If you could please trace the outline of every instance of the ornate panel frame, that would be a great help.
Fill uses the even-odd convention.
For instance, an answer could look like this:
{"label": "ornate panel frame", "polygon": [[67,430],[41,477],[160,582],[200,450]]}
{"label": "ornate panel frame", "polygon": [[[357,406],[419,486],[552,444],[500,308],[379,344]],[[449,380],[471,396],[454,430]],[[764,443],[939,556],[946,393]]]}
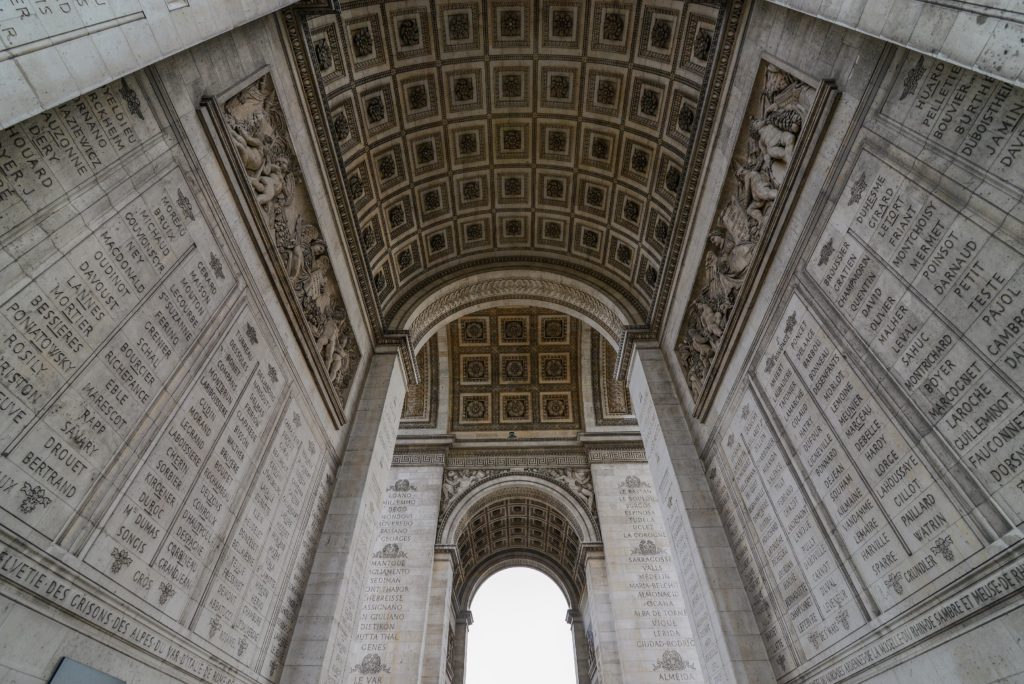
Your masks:
{"label": "ornate panel frame", "polygon": [[[676,353],[684,370],[687,388],[695,404],[695,417],[702,421],[706,418],[743,327],[750,313],[785,224],[793,211],[804,177],[814,161],[814,155],[840,95],[832,81],[814,79],[769,54],[762,54],[742,120],[751,122],[740,130],[730,158],[730,168],[717,203],[709,236],[701,252],[700,267],[692,288],[676,342]],[[792,79],[789,86],[802,86],[815,92],[810,102],[790,103],[788,110],[778,105],[768,96],[765,85],[769,78],[780,74]],[[745,211],[740,220],[750,222],[746,229],[757,235],[744,244],[734,233],[725,219],[733,206]],[[725,310],[713,310],[704,302],[718,274],[718,283],[729,282]],[[796,133],[770,121],[773,115],[786,115],[801,109],[801,123]],[[688,365],[685,356],[699,353],[710,359],[699,377],[687,372]],[[786,168],[781,178],[769,178],[775,165],[784,161]],[[752,171],[751,160],[756,155],[762,155],[765,168]],[[741,269],[723,265],[734,257],[747,262]],[[773,195],[767,212],[758,213],[757,204],[765,204],[767,195]],[[771,188],[753,186],[766,179]],[[753,129],[757,122],[763,122],[765,128]],[[774,140],[777,132],[782,134],[783,141]],[[776,96],[786,96],[781,90]]]}
{"label": "ornate panel frame", "polygon": [[[267,124],[280,126],[277,152],[286,166],[279,170],[278,159],[270,160],[271,150],[268,140],[265,158],[255,161],[263,165],[255,174],[266,174],[254,182],[249,161],[241,158],[238,148],[243,144],[238,130],[230,124],[225,108],[234,101],[244,102],[251,89],[265,83],[276,98],[277,91],[268,67],[264,67],[218,95],[203,97],[200,104],[200,117],[244,219],[245,224],[262,261],[335,428],[345,425],[345,404],[352,378],[361,357],[340,292],[332,258],[323,246],[323,254],[315,254],[315,247],[322,244],[322,236],[283,112],[276,111],[277,119]],[[286,263],[281,249],[282,227],[268,217],[262,205],[267,204],[266,193],[274,193],[275,172],[279,188],[271,201],[283,198],[282,204],[291,205],[295,196],[304,196],[310,215],[296,217],[294,239],[299,244],[309,235],[308,243],[291,250],[292,259],[298,259],[297,263]],[[331,309],[320,311],[307,305],[312,298],[306,288],[299,294],[296,281],[308,282],[317,278],[322,296],[334,301]],[[316,263],[317,259],[327,261],[327,268],[314,270],[306,262]],[[254,183],[260,183],[265,188],[259,196]],[[285,230],[289,218],[281,210]],[[303,274],[297,277],[289,272],[301,269]],[[337,361],[325,361],[325,354]]]}

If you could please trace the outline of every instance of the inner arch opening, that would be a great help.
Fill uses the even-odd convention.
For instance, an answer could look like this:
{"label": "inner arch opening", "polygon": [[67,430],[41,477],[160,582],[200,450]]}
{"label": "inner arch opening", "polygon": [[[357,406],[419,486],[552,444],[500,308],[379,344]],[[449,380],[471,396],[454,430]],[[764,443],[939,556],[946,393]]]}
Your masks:
{"label": "inner arch opening", "polygon": [[466,684],[520,684],[524,682],[544,682],[548,684],[575,684],[577,679],[571,628],[565,621],[569,604],[561,588],[545,573],[529,567],[518,566],[499,570],[484,580],[473,596],[471,604],[473,623],[467,636],[467,657]]}

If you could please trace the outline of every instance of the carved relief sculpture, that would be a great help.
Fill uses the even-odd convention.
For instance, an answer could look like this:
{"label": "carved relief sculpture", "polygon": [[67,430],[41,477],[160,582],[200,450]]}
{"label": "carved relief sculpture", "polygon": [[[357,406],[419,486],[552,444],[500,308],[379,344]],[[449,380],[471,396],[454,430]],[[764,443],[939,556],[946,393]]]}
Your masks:
{"label": "carved relief sculpture", "polygon": [[345,397],[361,358],[322,232],[317,222],[308,190],[288,134],[288,127],[270,75],[263,75],[228,99],[216,109],[216,131],[235,157],[233,166],[247,194],[254,221],[260,225],[254,232],[285,306],[293,315],[297,335],[321,387],[321,391],[336,420],[341,420]]}
{"label": "carved relief sculpture", "polygon": [[420,374],[420,382],[408,384],[403,406],[401,428],[406,429],[428,429],[436,427],[438,408],[438,345],[437,336],[433,336],[417,353],[416,360]]}
{"label": "carved relief sculpture", "polygon": [[626,382],[615,377],[615,369],[617,358],[615,349],[595,330],[591,330],[591,368],[593,401],[596,424],[602,426],[636,425],[628,389]]}
{"label": "carved relief sculpture", "polygon": [[714,389],[716,374],[734,334],[765,254],[776,233],[783,198],[796,183],[794,170],[807,147],[808,131],[818,127],[825,105],[834,91],[827,85],[815,88],[773,64],[763,61],[748,105],[745,128],[740,132],[732,158],[732,167],[725,182],[675,348],[688,385],[701,413]]}

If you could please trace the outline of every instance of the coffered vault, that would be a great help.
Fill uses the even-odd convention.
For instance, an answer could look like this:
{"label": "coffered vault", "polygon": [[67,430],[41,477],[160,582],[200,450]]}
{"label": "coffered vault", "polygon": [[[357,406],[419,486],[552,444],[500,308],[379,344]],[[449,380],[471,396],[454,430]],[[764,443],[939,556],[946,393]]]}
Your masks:
{"label": "coffered vault", "polygon": [[[569,276],[613,297],[628,314],[629,335],[654,333],[660,325],[712,119],[731,50],[737,16],[720,17],[719,3],[652,1],[637,3],[573,0],[503,0],[499,2],[334,2],[302,2],[287,15],[289,39],[355,265],[359,287],[378,340],[403,338],[402,314],[439,288],[481,272],[513,268]],[[621,353],[626,329],[607,331]],[[405,348],[423,343],[422,330]]]}
{"label": "coffered vault", "polygon": [[588,472],[569,468],[555,474],[535,472],[529,473],[505,474],[482,470],[449,471],[444,484],[438,534],[438,544],[452,551],[455,564],[455,583],[453,590],[456,604],[462,609],[468,608],[477,589],[494,572],[511,564],[526,565],[537,568],[552,577],[566,595],[569,604],[575,606],[584,592],[584,547],[600,542],[594,502],[594,487]]}
{"label": "coffered vault", "polygon": [[1024,60],[1024,14],[1005,0],[296,0],[193,2],[186,0],[0,2],[0,681],[58,682],[85,666],[107,681],[269,684],[462,684],[474,590],[494,571],[515,563],[547,571],[565,592],[579,684],[938,682],[1024,682],[1024,324]]}

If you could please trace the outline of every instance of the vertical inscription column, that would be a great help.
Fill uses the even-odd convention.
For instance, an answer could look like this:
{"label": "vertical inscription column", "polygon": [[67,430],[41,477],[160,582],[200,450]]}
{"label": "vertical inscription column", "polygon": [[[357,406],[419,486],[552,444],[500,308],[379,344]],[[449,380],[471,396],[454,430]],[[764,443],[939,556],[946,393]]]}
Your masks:
{"label": "vertical inscription column", "polygon": [[283,383],[273,381],[269,365],[260,353],[267,343],[258,337],[250,311],[242,309],[191,385],[103,523],[103,531],[85,552],[85,561],[169,615],[179,617],[188,608],[192,597],[215,560],[235,513],[239,488],[251,477],[267,437],[269,421],[280,398]]}
{"label": "vertical inscription column", "polygon": [[434,565],[434,545],[443,473],[442,466],[391,468],[367,572],[367,580],[356,632],[350,646],[349,667],[344,680],[353,684],[386,683],[418,682],[424,629],[426,624],[431,575]]}
{"label": "vertical inscription column", "polygon": [[266,448],[260,468],[250,487],[244,506],[236,516],[236,523],[225,539],[225,547],[194,623],[196,630],[208,634],[211,641],[254,667],[264,656],[255,646],[263,643],[263,625],[269,623],[274,599],[287,588],[281,585],[289,577],[284,571],[295,561],[304,524],[315,524],[316,518],[311,519],[306,492],[310,484],[324,481],[326,467],[325,446],[317,442],[308,427],[309,419],[300,413],[297,400],[291,399],[278,419],[273,440]]}
{"label": "vertical inscription column", "polygon": [[171,377],[235,285],[206,223],[190,209],[187,215],[180,207],[193,205],[181,171],[173,166],[157,178],[151,178],[140,194],[61,255],[56,255],[49,268],[9,292],[0,303],[0,399],[0,453],[7,457],[0,465],[0,481],[22,483],[19,488],[0,488],[0,504],[52,540],[86,504],[89,494],[107,481],[105,475]]}
{"label": "vertical inscription column", "polygon": [[[785,629],[797,638],[804,653],[816,654],[861,625],[869,618],[867,611],[856,600],[857,591],[843,571],[843,561],[836,557],[809,501],[793,471],[778,439],[750,390],[742,395],[738,413],[723,431],[722,458],[716,458],[728,496],[744,510],[739,517],[740,537],[749,541],[749,549],[760,562],[761,572],[774,581],[770,599],[786,617]],[[807,427],[803,433],[809,437],[813,428]]]}
{"label": "vertical inscription column", "polygon": [[406,386],[398,356],[395,351],[379,351],[371,358],[323,530],[282,677],[283,681],[341,681],[353,666],[347,664],[350,643],[358,627],[357,622],[368,566],[388,478]]}
{"label": "vertical inscription column", "polygon": [[449,618],[454,576],[454,566],[452,555],[447,551],[435,551],[431,576],[426,624],[424,631],[418,682],[422,684],[443,684],[448,682],[448,673],[454,669],[451,658],[454,654],[454,626]]}
{"label": "vertical inscription column", "polygon": [[1024,253],[1017,247],[1019,238],[990,218],[951,205],[881,156],[867,149],[862,152],[806,270],[818,288],[872,352],[877,361],[934,430],[955,469],[949,479],[998,503],[1014,526],[1024,520],[1024,460],[1020,455],[1024,432]]}
{"label": "vertical inscription column", "polygon": [[671,675],[671,681],[706,682],[699,663],[694,632],[683,599],[679,581],[648,469],[643,464],[594,464],[592,470],[604,544],[608,554],[606,562],[612,608],[618,640],[620,665],[625,682],[661,682],[665,675]]}
{"label": "vertical inscription column", "polygon": [[4,130],[0,139],[0,376],[0,507],[44,536],[77,553],[75,528],[89,527],[107,490],[121,486],[108,478],[119,466],[133,437],[146,427],[145,418],[236,287],[232,272],[159,126],[159,118],[138,78],[128,77]]}
{"label": "vertical inscription column", "polygon": [[745,587],[772,666],[780,676],[800,662],[795,641],[786,619],[784,607],[779,601],[767,576],[763,574],[763,566],[752,539],[747,540],[751,526],[740,504],[732,482],[732,472],[720,467],[719,454],[714,454],[708,473],[708,479],[743,582]]}
{"label": "vertical inscription column", "polygon": [[[775,678],[768,660],[760,633],[752,627],[755,623],[743,585],[711,496],[698,455],[661,349],[654,345],[637,344],[632,358],[629,376],[629,387],[670,543],[698,639],[701,661],[709,680],[727,682],[774,682]],[[713,588],[709,576],[712,572],[716,576]],[[695,519],[704,523],[697,527]]]}
{"label": "vertical inscription column", "polygon": [[586,579],[587,585],[584,612],[587,618],[587,634],[588,646],[591,650],[590,657],[595,673],[595,684],[599,682],[623,682],[622,676],[614,616],[611,610],[610,593],[605,557],[602,551],[588,549],[586,553]]}
{"label": "vertical inscription column", "polygon": [[798,296],[793,298],[775,336],[775,352],[757,365],[756,376],[769,406],[790,442],[799,445],[799,460],[827,515],[835,523],[849,549],[851,563],[863,579],[873,600],[884,610],[983,547],[980,540],[937,476],[933,461],[920,447],[912,445],[886,414],[874,392],[859,377]]}

